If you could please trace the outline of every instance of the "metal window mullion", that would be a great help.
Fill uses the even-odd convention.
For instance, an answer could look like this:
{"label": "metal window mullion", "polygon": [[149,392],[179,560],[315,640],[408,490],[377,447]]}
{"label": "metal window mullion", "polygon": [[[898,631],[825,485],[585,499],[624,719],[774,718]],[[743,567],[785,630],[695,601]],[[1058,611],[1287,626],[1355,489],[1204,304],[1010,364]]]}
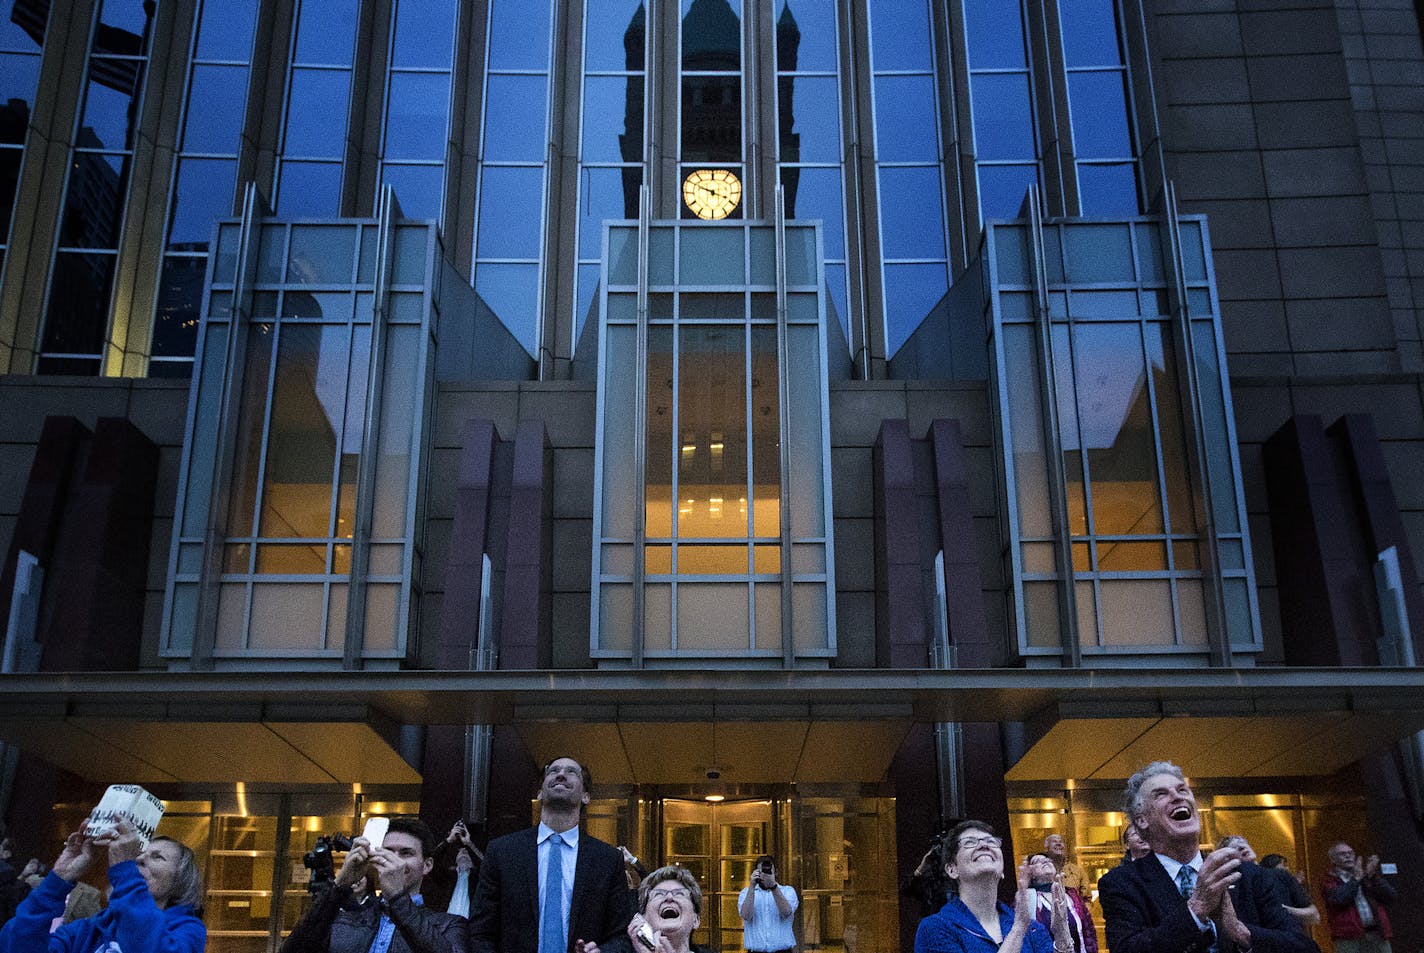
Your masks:
{"label": "metal window mullion", "polygon": [[[1045,442],[1045,461],[1049,483],[1050,509],[1058,542],[1056,560],[1060,583],[1060,638],[1067,667],[1075,668],[1081,666],[1081,640],[1077,634],[1077,614],[1071,550],[1071,528],[1068,521],[1067,491],[1065,478],[1052,335],[1052,328],[1045,263],[1044,228],[1041,192],[1036,188],[1030,191],[1029,216],[1030,257],[1034,274],[1037,318],[1034,323],[1037,335]],[[1084,465],[1085,505],[1087,498],[1087,469]]]}
{"label": "metal window mullion", "polygon": [[[754,430],[752,399],[753,354],[752,325],[748,319],[750,314],[750,289],[744,289],[742,293],[744,313],[743,326],[744,358],[744,379],[743,383],[745,439],[744,443],[745,467],[746,518],[743,527],[746,537],[744,549],[747,559],[746,566],[749,576],[756,576],[754,517],[755,505],[753,490],[755,483],[754,465],[757,436]],[[755,585],[748,579],[748,651],[756,649],[756,624]],[[742,228],[742,251],[744,258],[744,273],[750,276],[749,249],[746,229]]]}
{"label": "metal window mullion", "polygon": [[795,666],[794,641],[791,506],[786,484],[791,469],[789,416],[790,404],[787,305],[785,196],[783,187],[777,182],[774,193],[774,221],[776,268],[777,367],[779,406],[778,422],[780,447],[780,467],[778,501],[780,510],[781,624],[783,667],[789,669]]}
{"label": "metal window mullion", "polygon": [[[651,215],[649,186],[645,182],[639,189],[639,223],[638,228],[634,392],[633,412],[635,489],[631,656],[633,668],[642,668],[645,619],[647,456],[648,319],[649,315],[648,266]],[[607,367],[608,354],[601,352],[598,359]],[[676,520],[676,502],[675,498],[671,517]],[[605,253],[603,271],[607,271],[607,257]],[[606,225],[603,246],[608,244]],[[606,313],[599,318],[607,325]],[[605,460],[601,465],[605,468],[610,464]],[[606,301],[607,287],[602,292]],[[601,499],[595,503],[601,508]],[[670,624],[675,624],[675,615]]]}

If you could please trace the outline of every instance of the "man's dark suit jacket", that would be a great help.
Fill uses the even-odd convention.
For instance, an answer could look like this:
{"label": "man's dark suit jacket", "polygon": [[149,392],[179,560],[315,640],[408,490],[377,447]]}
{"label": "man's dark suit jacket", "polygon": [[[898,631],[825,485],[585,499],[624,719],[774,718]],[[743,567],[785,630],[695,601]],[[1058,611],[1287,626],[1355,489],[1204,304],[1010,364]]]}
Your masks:
{"label": "man's dark suit jacket", "polygon": [[[1104,913],[1107,945],[1113,953],[1207,953],[1214,941],[1211,932],[1200,931],[1177,887],[1155,855],[1150,855],[1112,869],[1098,881],[1099,898]],[[1242,876],[1230,893],[1238,918],[1251,930],[1252,953],[1318,953],[1318,948],[1285,910],[1278,889],[1265,870],[1249,863],[1241,865]],[[1236,953],[1236,946],[1222,936],[1217,947],[1219,953]]]}
{"label": "man's dark suit jacket", "polygon": [[[469,929],[470,953],[536,953],[540,914],[538,903],[537,826],[495,839],[486,848],[471,909]],[[622,854],[615,848],[580,831],[567,939],[570,951],[578,938],[600,944],[612,937],[624,934],[631,915]]]}

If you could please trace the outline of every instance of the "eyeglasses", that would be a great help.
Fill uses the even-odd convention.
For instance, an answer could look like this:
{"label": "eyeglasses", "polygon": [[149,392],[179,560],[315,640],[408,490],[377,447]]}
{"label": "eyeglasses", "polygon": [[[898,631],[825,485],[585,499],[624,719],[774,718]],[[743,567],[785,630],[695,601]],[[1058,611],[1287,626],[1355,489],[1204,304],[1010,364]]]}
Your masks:
{"label": "eyeglasses", "polygon": [[650,890],[648,895],[652,900],[673,899],[690,899],[691,895],[689,889],[678,887],[680,888],[659,888]]}
{"label": "eyeglasses", "polygon": [[974,849],[985,846],[997,848],[1002,846],[1003,840],[996,836],[979,836],[977,837],[962,837],[959,841],[959,847],[962,848]]}

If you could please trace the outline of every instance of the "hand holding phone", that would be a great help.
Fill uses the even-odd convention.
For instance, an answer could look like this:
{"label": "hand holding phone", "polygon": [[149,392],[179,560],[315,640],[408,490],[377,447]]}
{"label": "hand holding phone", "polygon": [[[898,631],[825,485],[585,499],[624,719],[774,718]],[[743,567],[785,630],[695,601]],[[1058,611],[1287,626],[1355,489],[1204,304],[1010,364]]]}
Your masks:
{"label": "hand holding phone", "polygon": [[389,828],[389,818],[383,817],[369,817],[363,831],[362,837],[368,842],[371,848],[381,848]]}

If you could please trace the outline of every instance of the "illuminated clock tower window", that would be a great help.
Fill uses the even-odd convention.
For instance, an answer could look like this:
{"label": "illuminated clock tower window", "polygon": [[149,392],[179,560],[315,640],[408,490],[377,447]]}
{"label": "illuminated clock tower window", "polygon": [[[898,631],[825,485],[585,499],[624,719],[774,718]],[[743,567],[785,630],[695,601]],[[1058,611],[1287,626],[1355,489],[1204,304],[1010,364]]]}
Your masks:
{"label": "illuminated clock tower window", "polygon": [[680,159],[683,219],[744,218],[742,195],[745,169],[743,123],[743,24],[741,0],[681,0]]}

